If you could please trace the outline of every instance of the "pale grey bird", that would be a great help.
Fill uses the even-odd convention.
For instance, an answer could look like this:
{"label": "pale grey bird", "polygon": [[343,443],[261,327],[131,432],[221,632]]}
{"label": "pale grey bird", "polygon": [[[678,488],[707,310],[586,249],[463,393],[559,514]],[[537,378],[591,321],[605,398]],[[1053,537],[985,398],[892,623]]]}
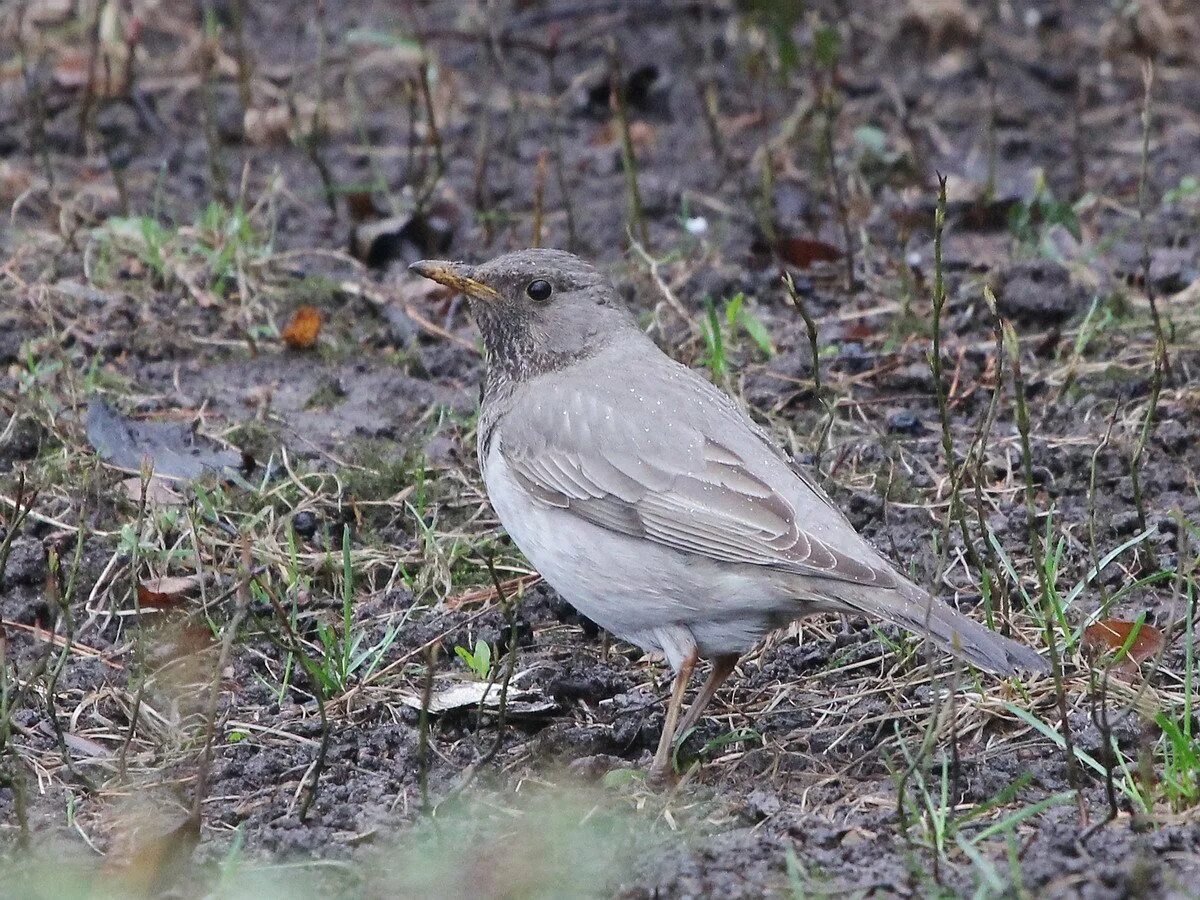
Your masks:
{"label": "pale grey bird", "polygon": [[[738,659],[767,633],[807,614],[828,611],[872,616],[902,626],[984,670],[1003,674],[1048,668],[1040,655],[945,606],[906,578],[856,531],[811,476],[794,466],[732,399],[699,374],[669,358],[640,330],[610,283],[595,267],[565,251],[525,249],[477,266],[441,261],[418,261],[413,270],[467,295],[488,356],[478,429],[478,458],[490,500],[509,536],[549,583],[574,607],[616,636],[666,656],[676,675],[651,775],[667,774],[675,735],[692,727]],[[690,675],[700,657],[710,659],[713,670],[681,724],[678,717]]]}

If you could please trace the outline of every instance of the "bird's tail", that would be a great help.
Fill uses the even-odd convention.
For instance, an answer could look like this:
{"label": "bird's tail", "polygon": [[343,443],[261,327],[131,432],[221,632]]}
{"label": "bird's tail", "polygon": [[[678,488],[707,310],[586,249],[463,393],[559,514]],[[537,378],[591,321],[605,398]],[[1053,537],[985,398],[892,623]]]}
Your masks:
{"label": "bird's tail", "polygon": [[1001,635],[951,608],[910,582],[895,589],[881,589],[840,584],[830,591],[835,605],[845,612],[868,615],[900,626],[920,636],[928,636],[932,642],[948,652],[980,668],[996,674],[1012,674],[1019,671],[1044,672],[1050,670],[1047,662],[1029,647]]}

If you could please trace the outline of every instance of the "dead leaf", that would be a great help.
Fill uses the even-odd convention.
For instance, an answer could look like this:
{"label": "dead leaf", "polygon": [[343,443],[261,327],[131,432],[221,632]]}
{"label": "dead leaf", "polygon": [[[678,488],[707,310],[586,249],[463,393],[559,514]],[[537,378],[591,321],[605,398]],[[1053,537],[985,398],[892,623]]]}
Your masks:
{"label": "dead leaf", "polygon": [[180,605],[189,593],[200,587],[202,581],[199,575],[171,576],[146,579],[138,584],[138,598],[140,606],[151,608],[170,608]]}
{"label": "dead leaf", "polygon": [[355,225],[380,218],[380,214],[371,191],[353,191],[345,194],[345,203],[351,223]]}
{"label": "dead leaf", "polygon": [[840,249],[820,240],[795,237],[781,237],[776,244],[776,251],[785,262],[800,269],[809,269],[816,262],[835,262],[841,259],[843,255]]}
{"label": "dead leaf", "polygon": [[144,490],[145,499],[148,506],[179,506],[184,504],[185,500],[183,494],[176,490],[171,481],[155,475],[148,479],[144,488],[141,477],[132,477],[121,481],[120,486],[125,495],[134,503],[141,503]]}
{"label": "dead leaf", "polygon": [[[477,707],[482,701],[486,709],[498,709],[500,702],[500,686],[482,681],[472,681],[453,684],[432,694],[429,701],[428,709],[430,713],[439,714],[463,708]],[[557,704],[534,689],[520,689],[510,686],[507,696],[507,712],[512,715],[543,713],[555,708]],[[404,704],[418,710],[422,708],[422,695],[401,695],[399,699]]]}
{"label": "dead leaf", "polygon": [[303,350],[310,349],[316,345],[323,322],[322,313],[314,307],[305,305],[296,309],[291,320],[282,333],[282,339],[287,346],[294,350]]}
{"label": "dead leaf", "polygon": [[[1103,619],[1085,628],[1083,638],[1083,649],[1096,657],[1118,652],[1125,646],[1136,629],[1136,634],[1128,648],[1126,661],[1140,663],[1158,654],[1163,648],[1165,641],[1163,633],[1155,627],[1144,622],[1140,623],[1115,619]],[[1130,666],[1124,670],[1129,671],[1134,667]]]}
{"label": "dead leaf", "polygon": [[117,468],[140,473],[144,464],[150,465],[155,476],[170,479],[190,481],[208,473],[231,474],[241,467],[242,455],[237,451],[212,447],[206,440],[186,426],[174,423],[136,421],[124,417],[99,398],[93,397],[89,402],[86,420],[87,438],[102,459]]}
{"label": "dead leaf", "polygon": [[[75,762],[103,761],[111,756],[111,752],[108,748],[89,738],[70,731],[62,731],[63,738],[68,747],[81,757]],[[43,720],[38,724],[38,731],[47,736],[54,737],[54,732],[51,726],[47,721]]]}

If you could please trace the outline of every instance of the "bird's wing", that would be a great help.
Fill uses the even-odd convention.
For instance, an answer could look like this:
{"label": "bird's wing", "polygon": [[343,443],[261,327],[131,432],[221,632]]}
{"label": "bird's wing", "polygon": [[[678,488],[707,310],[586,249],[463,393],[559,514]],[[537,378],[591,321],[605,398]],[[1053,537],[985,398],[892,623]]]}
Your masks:
{"label": "bird's wing", "polygon": [[539,380],[499,429],[498,451],[515,480],[538,502],[568,511],[598,526],[720,561],[765,566],[801,574],[883,588],[895,588],[902,580],[873,553],[823,495],[776,454],[758,428],[723,394],[691,372],[686,379],[673,372],[641,386],[642,394],[627,389],[628,380],[609,373],[590,383],[577,378]]}

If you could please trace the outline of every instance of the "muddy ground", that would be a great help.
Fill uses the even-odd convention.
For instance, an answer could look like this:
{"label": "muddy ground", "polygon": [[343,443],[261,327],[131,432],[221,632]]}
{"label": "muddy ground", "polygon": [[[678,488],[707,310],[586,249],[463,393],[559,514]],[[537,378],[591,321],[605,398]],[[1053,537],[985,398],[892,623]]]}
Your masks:
{"label": "muddy ground", "polygon": [[[124,895],[843,896],[1194,896],[1200,860],[1191,642],[1199,504],[1200,398],[1196,392],[1200,199],[1200,26],[1187,0],[807,3],[346,3],[16,2],[0,13],[0,405],[1,831],[12,895]],[[426,255],[479,260],[534,243],[571,249],[604,266],[660,345],[736,394],[896,563],[947,601],[1010,631],[1059,663],[1057,677],[995,679],[925,655],[915,640],[865,621],[809,619],[750,652],[679,755],[680,783],[659,791],[640,779],[661,728],[668,677],[662,663],[598,632],[534,575],[494,522],[473,459],[479,340],[461,302],[408,273],[406,263]],[[1136,624],[1131,642],[1081,630],[1099,621]],[[940,175],[947,180],[940,269],[934,244]]]}

